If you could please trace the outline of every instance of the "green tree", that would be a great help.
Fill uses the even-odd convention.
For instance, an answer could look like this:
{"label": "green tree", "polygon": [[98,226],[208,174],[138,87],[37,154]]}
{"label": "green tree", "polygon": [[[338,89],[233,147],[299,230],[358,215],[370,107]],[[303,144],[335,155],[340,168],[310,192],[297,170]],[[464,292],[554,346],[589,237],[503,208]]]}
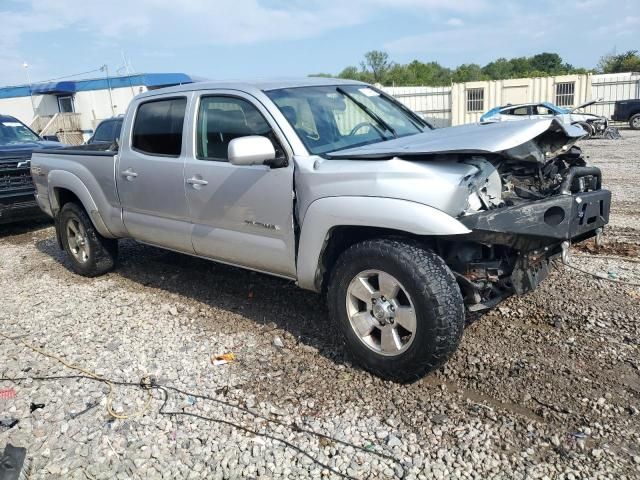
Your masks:
{"label": "green tree", "polygon": [[[556,53],[544,52],[529,57],[499,58],[482,67],[476,64],[463,64],[453,70],[442,66],[436,62],[422,62],[416,59],[407,64],[399,64],[392,62],[386,52],[373,50],[366,53],[360,67],[348,66],[339,73],[338,77],[385,85],[412,86],[442,86],[457,82],[465,82],[483,80],[494,80],[568,74],[568,73],[583,74],[590,71],[583,68],[577,68],[563,61],[562,57]],[[600,70],[605,72],[630,71],[640,71],[640,58],[637,51],[630,51],[620,55],[607,55],[601,59]],[[329,74],[319,73],[311,76],[329,76]]]}
{"label": "green tree", "polygon": [[414,85],[439,86],[449,85],[451,83],[452,75],[451,70],[445,67],[442,67],[439,63],[435,62],[424,63],[417,60],[412,61],[407,67],[407,68],[415,79]]}
{"label": "green tree", "polygon": [[637,50],[630,50],[628,51],[617,55],[613,53],[605,55],[601,58],[598,64],[598,69],[603,73],[640,72],[640,56]]}
{"label": "green tree", "polygon": [[365,59],[362,63],[362,70],[370,72],[373,76],[374,82],[379,83],[383,83],[387,74],[393,65],[389,59],[389,55],[387,53],[382,51],[373,50],[365,53]]}
{"label": "green tree", "polygon": [[544,52],[533,56],[528,59],[532,71],[537,71],[546,73],[550,75],[566,73],[566,69],[562,59],[557,53],[552,53]]}
{"label": "green tree", "polygon": [[501,58],[489,63],[482,68],[482,73],[488,77],[492,79],[502,79],[513,78],[514,70],[514,66],[511,60],[507,60],[506,58]]}
{"label": "green tree", "polygon": [[480,65],[474,64],[462,64],[456,68],[453,72],[452,76],[453,82],[458,83],[475,81],[488,79],[482,72]]}
{"label": "green tree", "polygon": [[338,78],[357,80],[359,79],[359,71],[357,67],[353,66],[349,66],[345,68],[338,74]]}

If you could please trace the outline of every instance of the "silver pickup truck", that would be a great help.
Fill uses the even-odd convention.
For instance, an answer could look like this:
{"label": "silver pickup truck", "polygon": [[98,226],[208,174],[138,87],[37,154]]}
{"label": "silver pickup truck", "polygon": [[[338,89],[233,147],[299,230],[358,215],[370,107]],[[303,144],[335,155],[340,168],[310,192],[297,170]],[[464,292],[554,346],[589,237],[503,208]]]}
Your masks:
{"label": "silver pickup truck", "polygon": [[31,168],[40,207],[55,219],[58,240],[79,275],[97,276],[115,267],[119,238],[130,238],[144,243],[290,279],[303,288],[326,294],[330,316],[355,359],[375,374],[398,381],[410,381],[442,365],[457,348],[463,332],[466,312],[491,308],[507,296],[532,291],[548,274],[550,261],[564,252],[569,244],[597,235],[608,221],[611,193],[601,188],[601,171],[587,165],[575,143],[585,131],[550,119],[433,129],[428,123],[389,96],[367,84],[333,79],[307,79],[300,81],[261,83],[198,83],[147,92],[133,99],[124,120],[117,152],[103,146],[34,152]]}

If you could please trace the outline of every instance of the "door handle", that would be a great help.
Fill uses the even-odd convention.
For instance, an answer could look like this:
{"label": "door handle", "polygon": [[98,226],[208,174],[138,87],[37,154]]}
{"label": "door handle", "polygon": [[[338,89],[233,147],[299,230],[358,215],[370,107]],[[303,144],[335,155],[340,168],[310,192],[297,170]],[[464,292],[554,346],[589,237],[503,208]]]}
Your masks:
{"label": "door handle", "polygon": [[187,183],[194,186],[203,186],[208,185],[208,181],[195,177],[193,177],[186,180]]}
{"label": "door handle", "polygon": [[129,168],[126,170],[121,172],[121,175],[125,177],[126,177],[127,180],[131,181],[139,175],[130,168]]}

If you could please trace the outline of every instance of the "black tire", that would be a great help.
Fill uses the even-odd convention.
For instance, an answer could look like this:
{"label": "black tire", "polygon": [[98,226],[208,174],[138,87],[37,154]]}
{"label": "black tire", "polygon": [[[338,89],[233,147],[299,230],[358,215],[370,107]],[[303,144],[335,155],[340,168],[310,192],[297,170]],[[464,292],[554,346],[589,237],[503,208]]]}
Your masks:
{"label": "black tire", "polygon": [[[332,319],[342,332],[345,344],[353,356],[365,369],[382,378],[400,382],[414,381],[443,365],[456,350],[461,340],[465,323],[465,313],[463,299],[458,285],[452,273],[443,260],[432,251],[410,242],[392,239],[375,239],[356,244],[345,251],[339,258],[330,276],[327,295],[328,307]],[[360,338],[351,325],[347,310],[348,285],[358,274],[369,269],[375,269],[391,275],[401,283],[413,303],[416,319],[415,336],[404,351],[394,356],[386,356],[373,350]]]}
{"label": "black tire", "polygon": [[[105,238],[98,233],[84,208],[74,203],[70,202],[64,205],[59,214],[56,224],[63,247],[71,262],[72,269],[78,274],[88,277],[100,276],[114,268],[117,257],[118,246],[117,240]],[[68,226],[71,221],[75,227],[85,231],[81,237],[84,244],[88,246],[88,252],[84,261],[78,258],[77,248]]]}
{"label": "black tire", "polygon": [[640,129],[640,113],[632,116],[629,120],[629,124],[631,129],[638,130]]}
{"label": "black tire", "polygon": [[593,126],[586,122],[576,122],[574,125],[582,127],[585,132],[586,132],[586,136],[582,138],[588,139],[590,138],[594,135],[595,131],[595,128],[594,130]]}

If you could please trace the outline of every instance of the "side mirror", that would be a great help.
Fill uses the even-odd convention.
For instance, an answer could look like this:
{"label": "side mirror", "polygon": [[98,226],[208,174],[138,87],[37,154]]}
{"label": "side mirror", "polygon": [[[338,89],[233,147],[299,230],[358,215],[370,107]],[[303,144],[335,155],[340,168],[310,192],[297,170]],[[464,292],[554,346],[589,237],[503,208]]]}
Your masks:
{"label": "side mirror", "polygon": [[60,141],[57,135],[46,135],[42,137],[44,140],[51,141],[59,142]]}
{"label": "side mirror", "polygon": [[276,157],[276,153],[272,142],[268,139],[262,136],[253,135],[236,138],[230,141],[228,148],[228,159],[231,164],[239,166],[260,165],[271,165],[274,161]]}

